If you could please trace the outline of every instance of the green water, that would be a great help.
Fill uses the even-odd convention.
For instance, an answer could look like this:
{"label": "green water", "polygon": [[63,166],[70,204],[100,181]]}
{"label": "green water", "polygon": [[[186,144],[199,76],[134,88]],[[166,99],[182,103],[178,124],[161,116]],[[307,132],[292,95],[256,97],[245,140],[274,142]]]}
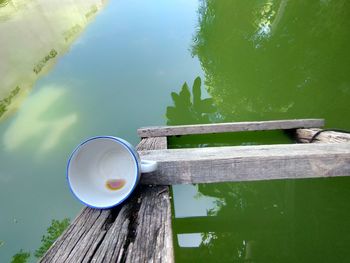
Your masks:
{"label": "green water", "polygon": [[[26,91],[16,111],[0,121],[0,262],[9,262],[12,256],[22,249],[32,254],[40,245],[41,238],[53,219],[73,218],[82,207],[70,194],[65,181],[65,167],[67,158],[74,146],[87,137],[106,134],[122,137],[134,144],[138,142],[136,129],[141,126],[152,125],[299,118],[326,118],[327,127],[350,129],[349,109],[350,89],[350,53],[347,45],[350,39],[350,7],[348,2],[327,0],[315,1],[231,1],[227,0],[205,1],[110,1],[101,8],[103,0],[93,4],[101,7],[93,21],[81,23],[83,30],[75,25],[93,11],[90,4],[81,6],[84,1],[67,1],[68,5],[75,5],[74,12],[56,1],[55,10],[60,14],[77,16],[70,25],[63,25],[58,17],[51,27],[35,29],[37,24],[46,25],[53,12],[42,7],[41,1],[6,1],[0,5],[0,34],[1,47],[13,47],[7,63],[0,61],[0,73],[5,82],[0,87],[1,100],[16,86],[18,78]],[[348,262],[350,237],[347,233],[350,225],[350,179],[340,178],[178,186],[173,187],[173,226],[176,262]],[[169,147],[198,147],[226,145],[288,143],[292,140],[280,131],[172,138]],[[39,52],[43,47],[37,43],[49,43],[46,51],[52,50],[56,37],[79,32],[79,35],[61,48],[51,67],[47,67],[38,78],[24,76],[27,68],[31,70],[47,53],[25,52],[30,48]],[[29,26],[18,27],[14,22],[23,17],[35,17]],[[20,34],[27,40],[31,34],[30,45],[18,46]],[[0,51],[2,59],[8,52]]]}
{"label": "green water", "polygon": [[[345,116],[349,112],[350,86],[350,53],[347,47],[350,35],[349,2],[343,1],[207,1],[199,3],[199,24],[191,49],[192,54],[198,57],[205,75],[205,86],[212,99],[205,101],[201,100],[195,83],[172,95],[173,103],[167,110],[168,124],[209,122],[317,117],[325,118],[328,127],[350,128],[350,120]],[[188,186],[174,186],[174,211],[175,253],[177,262],[349,262],[349,252],[350,236],[348,232],[350,225],[350,179],[340,178],[234,183]],[[285,143],[292,140],[281,132],[259,132],[206,136],[190,136],[170,139],[170,147],[200,147],[225,145]],[[201,109],[200,105],[206,103],[211,106]],[[189,210],[188,206],[197,208]]]}

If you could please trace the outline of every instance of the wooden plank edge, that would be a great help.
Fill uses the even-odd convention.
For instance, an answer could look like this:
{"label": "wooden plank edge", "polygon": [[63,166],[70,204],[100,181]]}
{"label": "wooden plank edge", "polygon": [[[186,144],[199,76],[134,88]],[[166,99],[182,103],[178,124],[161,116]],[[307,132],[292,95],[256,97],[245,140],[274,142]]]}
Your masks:
{"label": "wooden plank edge", "polygon": [[336,130],[333,131],[329,130],[325,130],[314,128],[307,128],[309,129],[303,128],[305,129],[297,129],[295,132],[295,137],[297,142],[304,143],[333,143],[350,142],[350,133],[341,132]]}
{"label": "wooden plank edge", "polygon": [[205,183],[251,181],[282,179],[294,179],[324,177],[335,176],[346,176],[350,175],[350,143],[340,143],[338,144],[297,144],[285,145],[253,146],[215,147],[209,148],[187,149],[168,150],[140,153],[143,158],[158,161],[158,167],[157,171],[143,176],[143,183],[148,183],[164,185],[177,184]]}
{"label": "wooden plank edge", "polygon": [[202,134],[218,133],[233,132],[252,131],[273,130],[277,130],[281,129],[284,130],[302,128],[319,128],[324,126],[324,119],[294,119],[290,120],[278,120],[266,121],[244,122],[219,123],[207,124],[184,125],[170,126],[165,126],[143,127],[137,130],[139,137],[144,138],[152,137],[175,136],[179,135]]}

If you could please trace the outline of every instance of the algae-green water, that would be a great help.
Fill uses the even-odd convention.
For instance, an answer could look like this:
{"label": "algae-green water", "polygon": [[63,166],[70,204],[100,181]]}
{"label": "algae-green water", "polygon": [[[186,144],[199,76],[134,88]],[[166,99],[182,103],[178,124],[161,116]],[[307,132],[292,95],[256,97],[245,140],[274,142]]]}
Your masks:
{"label": "algae-green water", "polygon": [[[124,138],[134,144],[138,142],[136,129],[142,126],[301,118],[325,118],[327,128],[350,129],[349,108],[350,90],[350,52],[348,48],[350,37],[350,4],[345,0],[295,1],[282,0],[252,1],[207,0],[195,1],[180,0],[168,1],[115,1],[81,0],[59,1],[22,0],[0,2],[0,72],[2,81],[0,85],[1,112],[0,129],[0,262],[10,262],[13,255],[21,251],[31,253],[30,262],[36,261],[34,254],[52,220],[73,219],[83,206],[70,193],[65,180],[65,169],[67,158],[75,146],[85,138],[97,135],[112,135]],[[173,198],[173,231],[176,262],[348,262],[350,239],[350,180],[347,176],[337,178],[174,186],[172,190]],[[186,136],[169,139],[169,148],[210,146],[291,143],[292,139],[280,131],[243,133],[208,136]],[[58,55],[48,61],[44,60],[53,48]],[[12,92],[18,85],[19,91],[14,97]]]}

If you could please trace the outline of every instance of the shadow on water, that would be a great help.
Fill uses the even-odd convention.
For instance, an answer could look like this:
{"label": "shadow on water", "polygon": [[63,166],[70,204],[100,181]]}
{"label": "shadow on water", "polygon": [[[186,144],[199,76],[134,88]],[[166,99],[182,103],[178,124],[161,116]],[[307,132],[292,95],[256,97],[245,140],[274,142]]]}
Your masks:
{"label": "shadow on water", "polygon": [[168,125],[187,124],[197,124],[214,122],[218,122],[220,119],[216,107],[213,102],[213,98],[208,98],[202,99],[201,82],[200,76],[193,81],[192,94],[186,82],[184,83],[180,92],[178,93],[172,91],[171,95],[174,105],[175,106],[169,106],[166,111],[167,123]]}
{"label": "shadow on water", "polygon": [[[184,83],[179,93],[173,92],[171,94],[174,106],[168,106],[166,111],[167,125],[174,125],[199,124],[226,122],[228,118],[224,118],[217,106],[215,105],[214,100],[210,97],[202,99],[202,89],[200,76],[194,80],[191,92],[186,82]],[[291,141],[287,135],[281,131],[258,131],[254,132],[240,132],[219,134],[178,136],[169,137],[168,143],[171,148],[179,148],[188,147],[186,148],[213,146],[238,145],[274,144],[283,143],[290,143]]]}

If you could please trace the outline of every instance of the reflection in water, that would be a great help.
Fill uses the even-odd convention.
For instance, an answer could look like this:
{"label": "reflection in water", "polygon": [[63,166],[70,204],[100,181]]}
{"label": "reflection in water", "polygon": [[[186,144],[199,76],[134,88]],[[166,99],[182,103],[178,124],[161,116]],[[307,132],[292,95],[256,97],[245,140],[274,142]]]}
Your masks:
{"label": "reflection in water", "polygon": [[9,2],[9,0],[0,0],[0,8],[6,6]]}
{"label": "reflection in water", "polygon": [[199,189],[204,195],[219,197],[224,200],[215,213],[209,216],[177,218],[173,219],[174,229],[177,238],[175,250],[178,262],[219,262],[248,262],[347,262],[348,256],[347,246],[348,242],[347,230],[350,226],[349,217],[349,204],[339,200],[346,200],[350,197],[349,180],[345,178],[312,179],[292,181],[288,180],[242,183],[228,183],[208,185],[199,185]]}
{"label": "reflection in water", "polygon": [[[64,231],[68,227],[70,223],[70,219],[65,217],[62,221],[53,219],[51,223],[51,224],[46,231],[46,235],[42,236],[41,244],[39,248],[35,250],[34,255],[37,259],[38,259],[42,258],[55,241]],[[23,249],[22,249],[14,255],[12,257],[11,263],[24,263],[28,262],[31,257],[31,253],[29,252],[23,251]]]}
{"label": "reflection in water", "polygon": [[[173,200],[175,217],[177,218],[190,217],[206,216],[212,214],[220,208],[219,203],[224,202],[221,199],[214,197],[204,195],[199,191],[198,186],[190,185],[173,185],[172,189],[174,196]],[[188,205],[183,205],[185,203]]]}
{"label": "reflection in water", "polygon": [[267,1],[263,1],[259,6],[259,3],[254,11],[254,15],[256,18],[254,22],[254,26],[256,26],[256,30],[251,39],[252,41],[256,41],[255,49],[261,47],[258,41],[263,41],[265,37],[266,39],[272,36],[276,31],[286,8],[288,0],[281,0],[279,1],[269,0]]}
{"label": "reflection in water", "polygon": [[36,94],[30,97],[23,106],[21,110],[5,132],[3,138],[5,149],[9,151],[13,151],[24,145],[29,143],[35,140],[35,146],[40,154],[54,148],[58,144],[61,137],[73,124],[77,122],[78,117],[76,113],[70,113],[63,116],[54,116],[50,115],[50,109],[52,109],[59,100],[65,99],[67,90],[59,87],[46,87]]}
{"label": "reflection in water", "polygon": [[[350,60],[347,44],[350,39],[350,22],[349,18],[350,5],[349,1],[315,1],[311,2],[282,0],[240,1],[203,0],[199,9],[199,25],[192,48],[192,54],[198,57],[205,72],[205,85],[221,120],[232,121],[317,117],[325,117],[328,125],[350,128],[350,120],[339,116],[349,112],[350,80],[348,72]],[[349,242],[347,231],[350,226],[350,203],[343,201],[350,198],[349,177],[339,178],[296,180],[285,180],[197,185],[201,195],[217,200],[213,208],[207,210],[206,215],[176,215],[178,207],[176,205],[173,222],[176,261],[182,262],[347,262],[349,257],[347,246]],[[255,133],[251,138],[245,135],[195,136],[187,136],[169,139],[169,147],[194,147],[260,143],[272,143],[266,138],[271,134],[274,142],[289,141],[287,137],[277,133],[267,134]],[[172,96],[175,106],[167,110],[168,124],[214,122],[205,111],[193,114],[191,96],[187,86],[180,93]],[[174,201],[179,198],[174,190]]]}
{"label": "reflection in water", "polygon": [[183,248],[186,247],[199,247],[202,241],[202,237],[201,233],[189,233],[185,234],[179,234],[177,235],[178,245]]}
{"label": "reflection in water", "polygon": [[[201,2],[201,7],[199,11],[199,28],[194,39],[192,50],[193,55],[198,56],[205,74],[205,83],[221,114],[228,120],[254,120],[317,117],[325,117],[329,126],[342,126],[350,129],[350,121],[339,122],[339,111],[348,112],[348,107],[350,84],[348,69],[350,65],[350,60],[347,44],[350,39],[350,22],[349,18],[350,2],[345,0],[330,2],[326,5],[321,1],[306,2],[302,1],[273,0],[255,1],[228,1],[206,0]],[[337,105],[330,105],[329,99],[338,101]]]}
{"label": "reflection in water", "polygon": [[64,218],[63,220],[59,220],[53,219],[50,226],[48,228],[46,232],[46,235],[43,235],[41,242],[41,246],[36,250],[34,254],[37,259],[39,259],[43,257],[47,250],[51,247],[54,242],[64,231],[70,224],[70,219],[68,218]]}
{"label": "reflection in water", "polygon": [[[178,94],[172,91],[171,95],[174,105],[175,106],[168,106],[166,111],[167,123],[169,125],[198,124],[224,122],[227,121],[222,115],[217,107],[216,107],[212,98],[201,99],[202,92],[201,87],[201,80],[198,76],[194,81],[191,93],[186,82],[183,85],[181,90]],[[181,148],[186,147],[188,148],[197,147],[236,145],[275,144],[290,143],[291,141],[289,137],[281,131],[260,131],[256,132],[245,133],[240,132],[219,134],[218,136],[214,136],[211,134],[183,136],[177,137],[169,137],[168,140],[169,145],[173,148]]]}
{"label": "reflection in water", "polygon": [[[167,123],[169,125],[198,124],[224,122],[226,121],[220,113],[212,98],[208,98],[202,99],[202,93],[201,80],[198,76],[194,81],[192,88],[192,93],[189,89],[187,83],[184,83],[181,90],[178,94],[172,91],[171,95],[174,105],[175,106],[168,106],[166,111]],[[231,133],[219,134],[219,136],[214,136],[210,134],[173,137],[168,138],[168,142],[172,148],[217,146],[234,145],[242,145],[265,144],[290,143],[290,139],[281,131],[259,131],[261,132],[245,133]]]}
{"label": "reflection in water", "polygon": [[30,257],[30,253],[25,251],[23,251],[22,249],[12,257],[11,262],[12,263],[26,263]]}
{"label": "reflection in water", "polygon": [[201,80],[198,76],[194,81],[192,88],[192,96],[186,81],[183,85],[181,90],[178,94],[174,92],[171,93],[172,101],[173,99],[174,106],[167,107],[166,115],[167,119],[167,124],[170,125],[205,123],[213,122],[218,119],[216,112],[217,112],[216,108],[213,103],[213,100],[210,98],[201,99]]}
{"label": "reflection in water", "polygon": [[[68,90],[39,118],[40,123],[54,122],[75,114],[79,119],[60,135],[59,144],[37,156],[37,149],[47,137],[52,137],[52,126],[46,127],[50,133],[42,132],[23,141],[12,150],[5,148],[3,136],[18,116],[30,111],[25,100],[23,110],[0,122],[0,239],[6,243],[0,248],[0,262],[10,262],[12,256],[21,249],[32,252],[40,246],[41,234],[53,218],[74,217],[81,209],[81,204],[73,199],[66,182],[65,175],[66,160],[71,151],[82,139],[103,134],[110,134],[124,138],[136,145],[139,140],[136,133],[136,128],[147,125],[164,125],[164,110],[170,100],[171,87],[178,88],[182,81],[188,79],[192,82],[195,77],[202,74],[198,60],[190,55],[188,47],[194,31],[197,3],[193,1],[182,0],[170,1],[111,1],[104,11],[100,12],[104,0],[16,0],[28,2],[28,7],[18,11],[8,20],[0,22],[0,73],[1,79],[0,98],[8,98],[1,95],[6,81],[27,72],[36,77],[33,67],[45,58],[53,47],[59,54],[47,63],[57,62],[48,75],[44,76],[52,66],[47,64],[40,70],[41,79],[35,85],[32,91],[19,83],[10,86],[10,91],[18,86],[24,90],[30,90],[28,100],[54,84],[52,88]],[[68,53],[60,47],[70,44],[78,35],[81,36]],[[94,3],[97,7],[98,18],[81,34],[87,24],[95,15]],[[42,96],[42,101],[32,107],[39,108],[41,103],[45,103],[46,97]],[[27,129],[32,130],[32,125],[29,121]],[[15,144],[15,137],[8,135]],[[13,223],[14,216],[19,223]],[[157,75],[161,70],[165,75]],[[3,73],[3,67],[9,69]],[[25,139],[24,132],[19,132]]]}
{"label": "reflection in water", "polygon": [[[266,260],[275,258],[276,262],[283,259],[286,255],[282,253],[275,253],[274,250],[279,250],[286,245],[284,237],[288,230],[286,219],[287,215],[292,222],[294,214],[286,215],[285,197],[284,195],[286,182],[281,181],[279,182],[235,183],[208,185],[199,185],[200,191],[206,195],[224,198],[224,203],[219,204],[220,208],[217,213],[213,214],[214,219],[206,221],[206,228],[201,231],[209,231],[203,233],[203,244],[200,246],[203,250],[203,254],[212,259],[214,255],[220,255],[224,262],[230,261],[230,257],[238,262],[245,262],[248,258],[258,260],[262,262],[267,262]],[[281,239],[276,240],[274,231],[281,232]],[[256,251],[257,244],[262,247],[263,253]],[[230,252],[223,252],[231,246]]]}
{"label": "reflection in water", "polygon": [[12,90],[10,94],[5,98],[2,100],[0,100],[0,118],[1,118],[3,114],[7,111],[7,108],[11,103],[15,96],[19,93],[20,89],[18,86],[13,90]]}
{"label": "reflection in water", "polygon": [[24,99],[25,95],[29,92],[36,80],[47,72],[57,60],[58,54],[61,55],[65,53],[77,37],[104,5],[105,0],[69,0],[65,1],[55,0],[10,0],[8,1],[0,1],[0,30],[1,34],[0,43],[0,75],[2,80],[0,90],[0,101],[9,97],[12,90],[19,86],[21,89],[18,96],[14,97],[12,105],[6,105],[5,109],[0,102],[0,120],[11,113],[17,110]]}

